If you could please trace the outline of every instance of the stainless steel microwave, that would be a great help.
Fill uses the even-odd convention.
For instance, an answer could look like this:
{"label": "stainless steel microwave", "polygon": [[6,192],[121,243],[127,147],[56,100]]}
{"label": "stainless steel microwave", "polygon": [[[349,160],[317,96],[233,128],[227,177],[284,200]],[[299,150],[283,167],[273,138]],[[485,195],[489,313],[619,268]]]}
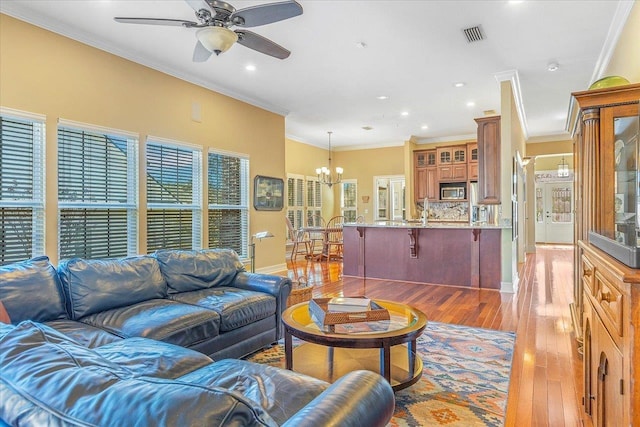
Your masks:
{"label": "stainless steel microwave", "polygon": [[466,191],[465,186],[453,186],[449,187],[441,187],[441,200],[462,200],[466,198]]}

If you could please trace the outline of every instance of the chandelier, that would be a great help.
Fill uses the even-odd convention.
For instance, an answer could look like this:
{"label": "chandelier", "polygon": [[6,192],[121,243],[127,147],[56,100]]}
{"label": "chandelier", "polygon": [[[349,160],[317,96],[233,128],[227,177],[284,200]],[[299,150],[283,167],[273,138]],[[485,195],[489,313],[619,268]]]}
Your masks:
{"label": "chandelier", "polygon": [[562,162],[558,165],[558,177],[568,177],[569,175],[569,170],[568,165],[565,161],[564,155],[562,158]]}
{"label": "chandelier", "polygon": [[319,182],[326,185],[331,189],[332,185],[340,183],[342,179],[343,168],[339,167],[334,168],[337,175],[334,182],[331,170],[331,137],[332,131],[328,131],[329,139],[329,162],[328,167],[324,166],[316,169],[316,173],[318,177]]}

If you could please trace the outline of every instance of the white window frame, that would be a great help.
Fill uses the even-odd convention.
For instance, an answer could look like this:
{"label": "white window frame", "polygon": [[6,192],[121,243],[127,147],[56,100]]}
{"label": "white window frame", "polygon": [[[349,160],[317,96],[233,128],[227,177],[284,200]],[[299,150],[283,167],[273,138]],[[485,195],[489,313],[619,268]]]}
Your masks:
{"label": "white window frame", "polygon": [[[357,179],[350,179],[344,180],[340,183],[340,199],[341,215],[345,217],[345,222],[351,222],[355,222],[357,218],[357,210],[358,202],[357,193],[358,195],[357,186]],[[355,187],[354,207],[345,207],[345,185],[354,185]],[[351,215],[346,214],[349,212],[353,212],[353,220],[351,221],[351,218],[346,218]]]}
{"label": "white window frame", "polygon": [[245,154],[237,153],[214,149],[208,149],[206,165],[207,165],[206,176],[208,181],[209,172],[208,167],[210,154],[239,158],[238,159],[245,163],[242,167],[241,175],[240,194],[240,205],[225,205],[209,203],[207,193],[207,204],[208,210],[222,210],[227,209],[236,210],[240,210],[243,217],[241,219],[242,226],[240,247],[241,249],[238,253],[239,257],[244,260],[249,259],[249,239],[250,229],[249,225],[250,209],[250,163],[249,156]]}
{"label": "white window frame", "polygon": [[[33,144],[33,168],[32,173],[33,185],[31,197],[27,198],[10,198],[0,199],[0,208],[28,208],[32,209],[31,231],[31,248],[25,252],[26,258],[44,255],[45,241],[45,227],[44,200],[46,192],[45,189],[45,176],[46,116],[22,111],[4,107],[0,107],[0,115],[5,119],[11,119],[26,122],[33,126],[34,133]],[[9,259],[7,263],[18,261],[17,259]],[[6,264],[0,260],[0,265]]]}
{"label": "white window frame", "polygon": [[[306,184],[304,175],[294,174],[287,174],[287,217],[289,218],[294,229],[298,229],[304,226],[305,218]],[[290,186],[292,181],[294,182],[293,197],[293,206],[290,202],[289,193],[290,195]],[[301,190],[300,192],[296,191],[299,184]],[[285,235],[289,236],[287,231]]]}
{"label": "white window frame", "polygon": [[[61,231],[62,211],[70,209],[127,209],[127,256],[132,256],[138,254],[138,198],[139,186],[138,174],[139,139],[136,133],[63,119],[58,119],[58,125],[57,134],[62,127],[72,130],[123,138],[127,140],[127,203],[113,202],[92,202],[72,201],[58,200],[58,257],[62,260],[61,251],[62,240]],[[58,168],[58,177],[61,172]],[[60,149],[60,143],[57,148]]]}
{"label": "white window frame", "polygon": [[[192,212],[192,239],[191,249],[196,250],[202,248],[202,151],[202,147],[197,145],[187,143],[154,136],[147,136],[145,147],[145,158],[147,163],[149,160],[147,154],[149,145],[162,145],[167,147],[193,151],[192,162],[192,194],[191,203],[167,203],[147,202],[147,212],[154,210],[183,210]],[[145,174],[147,178],[147,193],[149,187],[148,183],[149,173],[145,164]],[[147,246],[149,239],[149,231],[147,226]],[[146,251],[149,252],[148,246]]]}

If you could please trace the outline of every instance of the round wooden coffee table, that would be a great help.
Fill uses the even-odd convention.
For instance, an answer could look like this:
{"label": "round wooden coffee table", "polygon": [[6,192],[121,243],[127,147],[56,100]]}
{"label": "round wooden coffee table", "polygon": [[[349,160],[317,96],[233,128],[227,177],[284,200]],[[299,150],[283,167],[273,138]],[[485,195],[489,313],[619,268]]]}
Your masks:
{"label": "round wooden coffee table", "polygon": [[[416,340],[423,332],[427,323],[425,314],[414,308],[404,304],[376,299],[375,302],[389,311],[390,320],[370,322],[360,322],[335,326],[335,331],[322,330],[313,320],[309,311],[309,302],[300,303],[286,309],[282,316],[285,332],[285,347],[286,369],[294,370],[294,355],[296,371],[331,382],[351,371],[363,369],[379,372],[391,385],[395,392],[416,383],[422,374],[422,360],[416,356]],[[303,340],[303,344],[293,347],[293,336]]]}

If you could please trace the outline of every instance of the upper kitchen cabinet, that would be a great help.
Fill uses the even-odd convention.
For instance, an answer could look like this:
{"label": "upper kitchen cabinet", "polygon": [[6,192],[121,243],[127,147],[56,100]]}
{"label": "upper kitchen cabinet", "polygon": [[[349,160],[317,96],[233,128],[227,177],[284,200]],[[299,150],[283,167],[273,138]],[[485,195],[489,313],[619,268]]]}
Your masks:
{"label": "upper kitchen cabinet", "polygon": [[459,182],[467,180],[467,156],[466,145],[455,145],[457,146],[441,147],[437,148],[437,156],[436,156],[438,168],[438,180],[441,182]]}
{"label": "upper kitchen cabinet", "polygon": [[467,144],[468,165],[467,169],[468,181],[478,181],[478,147],[477,143]]}
{"label": "upper kitchen cabinet", "polygon": [[482,204],[499,204],[501,201],[500,193],[501,189],[501,182],[500,143],[501,139],[500,132],[500,116],[476,118],[477,127],[478,171],[478,201]]}
{"label": "upper kitchen cabinet", "polygon": [[426,197],[430,200],[438,200],[438,194],[437,170],[436,163],[436,149],[432,150],[424,150],[414,152],[414,176],[415,180],[414,193],[414,197],[416,201],[423,201]]}

